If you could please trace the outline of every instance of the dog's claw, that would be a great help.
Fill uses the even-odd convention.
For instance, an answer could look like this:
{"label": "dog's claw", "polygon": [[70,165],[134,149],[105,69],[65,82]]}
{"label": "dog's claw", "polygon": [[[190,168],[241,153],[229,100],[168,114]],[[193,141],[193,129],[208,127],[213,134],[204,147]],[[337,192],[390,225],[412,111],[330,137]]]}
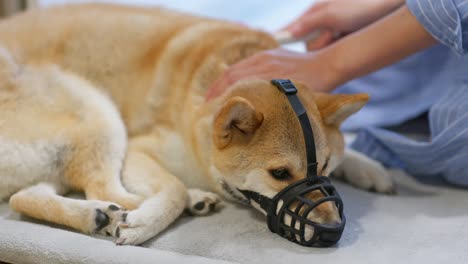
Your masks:
{"label": "dog's claw", "polygon": [[125,243],[126,239],[124,238],[120,238],[116,241],[116,245],[123,245]]}
{"label": "dog's claw", "polygon": [[128,228],[131,226],[127,223],[121,223],[120,222],[119,227],[124,228]]}

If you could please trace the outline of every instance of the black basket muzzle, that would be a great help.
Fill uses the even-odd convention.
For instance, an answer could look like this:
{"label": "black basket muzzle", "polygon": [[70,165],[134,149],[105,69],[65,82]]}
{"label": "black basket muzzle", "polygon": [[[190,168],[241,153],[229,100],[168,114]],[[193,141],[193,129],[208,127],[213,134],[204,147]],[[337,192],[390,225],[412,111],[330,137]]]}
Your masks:
{"label": "black basket muzzle", "polygon": [[[286,94],[290,103],[298,117],[303,131],[306,148],[306,152],[308,165],[306,178],[288,185],[271,199],[256,192],[245,190],[239,190],[248,199],[257,202],[267,214],[267,220],[270,231],[301,245],[311,247],[325,247],[333,245],[340,239],[344,229],[346,221],[343,211],[343,203],[338,193],[327,177],[317,176],[317,167],[314,137],[307,114],[304,108],[296,95],[297,89],[291,81],[287,80],[272,80],[273,84]],[[310,216],[314,209],[326,202],[334,203],[338,211],[341,220],[337,223],[323,224],[310,220]],[[315,195],[315,197],[322,196],[314,201],[306,196],[314,192],[320,192],[321,195]],[[306,230],[313,230],[312,236],[306,236]]]}

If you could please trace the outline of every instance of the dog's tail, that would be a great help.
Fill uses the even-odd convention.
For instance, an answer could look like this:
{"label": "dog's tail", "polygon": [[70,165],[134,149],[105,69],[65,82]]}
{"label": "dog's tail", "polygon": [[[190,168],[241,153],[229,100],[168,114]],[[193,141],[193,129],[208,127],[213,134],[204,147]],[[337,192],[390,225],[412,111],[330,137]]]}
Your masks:
{"label": "dog's tail", "polygon": [[0,84],[7,84],[12,82],[19,71],[20,69],[19,65],[16,61],[13,56],[5,47],[1,46],[0,47]]}

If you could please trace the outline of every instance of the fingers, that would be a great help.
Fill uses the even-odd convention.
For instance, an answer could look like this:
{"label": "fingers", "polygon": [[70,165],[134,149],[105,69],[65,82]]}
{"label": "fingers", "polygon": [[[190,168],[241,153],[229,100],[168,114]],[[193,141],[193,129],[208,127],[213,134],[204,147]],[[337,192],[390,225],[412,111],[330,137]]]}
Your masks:
{"label": "fingers", "polygon": [[226,72],[211,85],[206,95],[205,96],[207,101],[210,101],[223,93],[232,85],[236,82],[241,79],[250,78],[256,78],[263,75],[263,73],[255,71],[255,69],[251,71],[247,70],[237,67],[230,69]]}
{"label": "fingers", "polygon": [[205,96],[206,100],[209,101],[215,98],[220,95],[230,86],[240,79],[243,78],[255,75],[259,69],[258,64],[258,55],[253,56],[233,65],[226,71],[211,85],[207,92]]}
{"label": "fingers", "polygon": [[309,33],[315,30],[319,30],[323,27],[321,19],[320,21],[320,16],[315,14],[308,17],[301,17],[296,21],[285,29],[285,30],[290,32],[291,33],[293,37],[298,38],[306,36]]}
{"label": "fingers", "polygon": [[293,37],[298,38],[303,37],[313,31],[320,30],[324,28],[328,28],[327,21],[327,16],[325,10],[325,2],[319,2],[313,6],[298,18],[294,21],[282,29],[280,31],[287,31],[291,33]]}
{"label": "fingers", "polygon": [[226,74],[224,74],[219,78],[212,84],[208,90],[208,91],[205,96],[207,101],[209,101],[215,98],[221,94],[222,94],[223,90],[229,86],[227,79]]}
{"label": "fingers", "polygon": [[306,46],[309,51],[320,49],[332,43],[335,39],[333,17],[330,13],[330,9],[329,2],[325,1],[320,1],[312,7],[296,20],[283,29],[282,31],[283,35],[287,35],[283,32],[288,32],[291,39],[306,41]]}
{"label": "fingers", "polygon": [[258,53],[232,66],[217,80],[211,85],[206,95],[205,96],[207,101],[209,101],[223,93],[229,87],[239,80],[244,79],[252,79],[252,78],[269,80],[273,78],[281,78],[296,74],[298,74],[296,70],[299,64],[304,63],[304,53],[296,53],[280,49],[270,50]]}
{"label": "fingers", "polygon": [[321,32],[320,36],[312,41],[306,43],[306,47],[308,51],[311,51],[320,49],[330,44],[335,40],[334,35],[334,33],[328,30]]}
{"label": "fingers", "polygon": [[[243,73],[238,70],[243,68],[242,64],[238,64],[232,66],[224,73],[212,84],[208,90],[207,94],[205,96],[207,101],[209,101],[215,98],[220,95],[230,86],[238,80],[239,76],[243,76]],[[249,66],[244,66],[247,67]]]}

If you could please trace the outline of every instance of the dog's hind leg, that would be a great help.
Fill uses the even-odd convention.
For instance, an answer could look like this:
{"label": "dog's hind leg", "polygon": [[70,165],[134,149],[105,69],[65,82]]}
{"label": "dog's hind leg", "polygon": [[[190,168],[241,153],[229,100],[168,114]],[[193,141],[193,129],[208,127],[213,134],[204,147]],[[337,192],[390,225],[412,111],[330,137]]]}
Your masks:
{"label": "dog's hind leg", "polygon": [[65,173],[68,184],[74,189],[84,191],[87,199],[108,201],[116,203],[130,210],[137,208],[144,199],[140,196],[129,192],[122,186],[121,175],[127,149],[126,146],[127,140],[123,126],[119,125],[121,121],[117,119],[114,123],[110,118],[109,124],[89,124],[83,125],[79,132],[74,135],[73,148],[70,158],[66,166]]}
{"label": "dog's hind leg", "polygon": [[88,181],[84,189],[87,200],[97,200],[110,201],[118,204],[122,206],[127,209],[132,210],[137,208],[144,199],[140,196],[136,195],[129,192],[123,187],[121,181],[120,174],[110,171],[103,170],[101,171],[95,171],[92,176],[92,179]]}
{"label": "dog's hind leg", "polygon": [[127,191],[123,186],[121,180],[121,174],[125,156],[125,144],[111,135],[99,135],[100,130],[94,134],[92,130],[88,133],[81,133],[78,137],[77,141],[74,145],[74,152],[70,155],[71,157],[66,167],[65,173],[68,184],[74,189],[84,191],[85,195],[88,200],[98,200],[114,202],[130,210],[137,208],[142,201],[142,197]]}
{"label": "dog's hind leg", "polygon": [[117,224],[124,220],[128,213],[117,205],[109,202],[94,200],[81,200],[68,198],[58,195],[66,190],[49,183],[41,183],[22,190],[13,195],[10,199],[10,206],[15,210],[27,216],[46,221],[70,227],[85,233],[94,233],[96,232],[109,235],[115,235]]}

